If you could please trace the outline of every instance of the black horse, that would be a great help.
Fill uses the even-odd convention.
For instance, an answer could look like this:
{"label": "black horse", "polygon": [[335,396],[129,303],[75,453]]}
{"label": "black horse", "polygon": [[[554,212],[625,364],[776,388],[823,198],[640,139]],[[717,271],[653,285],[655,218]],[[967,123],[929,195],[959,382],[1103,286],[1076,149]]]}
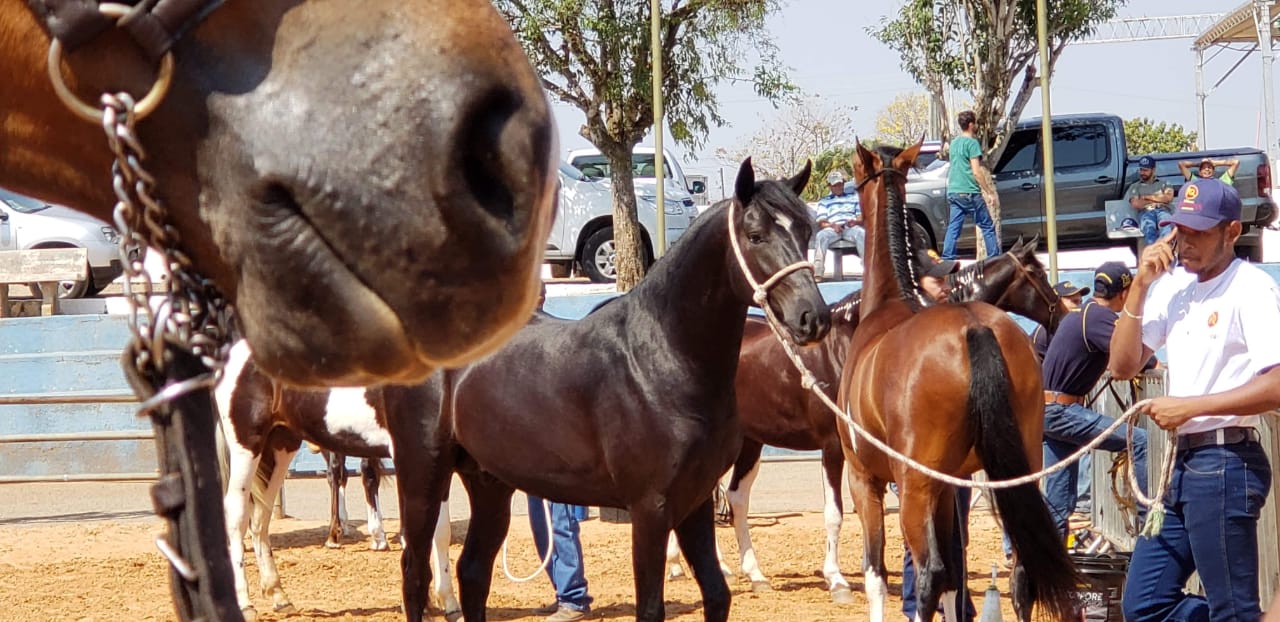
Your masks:
{"label": "black horse", "polygon": [[[802,254],[813,231],[807,209],[797,196],[810,177],[809,166],[787,181],[757,181],[749,159],[739,168],[734,197],[716,205],[696,223],[633,291],[578,322],[538,315],[496,354],[468,367],[443,373],[416,387],[388,388],[386,394],[401,500],[402,532],[408,537],[402,560],[404,609],[409,620],[421,620],[430,577],[426,562],[432,527],[452,472],[458,471],[470,496],[472,518],[457,569],[463,612],[468,622],[483,622],[494,562],[510,524],[510,498],[516,488],[557,502],[625,508],[631,513],[638,621],[664,620],[663,566],[667,534],[674,528],[702,593],[705,620],[725,621],[731,598],[716,558],[711,494],[718,478],[731,464],[741,444],[733,390],[746,310],[756,293],[752,282],[768,283],[767,305],[797,343],[812,343],[826,334],[831,318]],[[433,401],[441,408],[422,408]]]}

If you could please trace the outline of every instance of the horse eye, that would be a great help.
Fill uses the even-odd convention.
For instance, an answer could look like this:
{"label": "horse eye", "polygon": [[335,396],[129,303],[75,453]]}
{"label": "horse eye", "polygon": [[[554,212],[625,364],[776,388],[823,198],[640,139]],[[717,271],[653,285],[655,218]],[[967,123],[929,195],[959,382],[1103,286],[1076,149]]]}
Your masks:
{"label": "horse eye", "polygon": [[764,237],[757,233],[752,233],[748,235],[749,241],[753,244],[762,244],[764,241]]}

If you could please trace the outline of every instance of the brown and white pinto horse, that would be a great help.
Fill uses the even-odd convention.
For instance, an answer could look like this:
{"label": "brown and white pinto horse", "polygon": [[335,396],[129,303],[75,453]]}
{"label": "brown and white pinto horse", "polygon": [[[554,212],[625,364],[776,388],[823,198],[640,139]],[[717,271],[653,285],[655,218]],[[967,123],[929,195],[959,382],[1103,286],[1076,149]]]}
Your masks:
{"label": "brown and white pinto horse", "polygon": [[[1042,463],[1043,398],[1039,369],[1027,335],[1002,310],[981,301],[920,308],[907,235],[909,219],[903,206],[906,174],[919,150],[919,144],[897,154],[896,150],[868,151],[859,142],[853,163],[868,234],[862,306],[839,387],[838,403],[858,425],[895,450],[934,470],[961,478],[983,469],[993,481],[1028,475]],[[883,498],[886,482],[895,481],[899,488],[902,532],[917,566],[917,619],[932,620],[941,600],[947,620],[957,620],[957,590],[963,581],[959,560],[947,559],[957,532],[953,487],[893,459],[841,424],[838,428],[851,473],[850,487],[864,528],[866,586],[873,621],[883,620],[886,599],[883,516]],[[1074,612],[1073,593],[1077,577],[1035,482],[995,491],[996,507],[1014,549],[1013,593],[1015,609],[1022,620],[1029,620],[1033,601],[1056,619],[1066,619]]]}
{"label": "brown and white pinto horse", "polygon": [[[838,554],[839,535],[843,520],[843,497],[840,492],[846,463],[837,431],[837,418],[813,393],[802,386],[801,377],[763,318],[752,316],[747,319],[735,384],[738,418],[745,437],[727,489],[742,572],[750,578],[754,590],[768,590],[769,584],[756,558],[747,523],[751,487],[757,475],[763,444],[793,450],[822,452],[826,553],[821,572],[835,602],[852,602],[850,585],[840,572]],[[1007,252],[970,265],[948,276],[952,302],[979,300],[1036,321],[1052,332],[1068,310],[1059,303],[1045,270],[1035,254],[1037,239],[1025,244],[1020,240]],[[849,345],[860,318],[861,292],[854,292],[829,307],[833,327],[816,346],[797,351],[830,398],[835,399]],[[668,560],[672,577],[682,572],[669,543]],[[927,237],[919,230],[916,243],[927,244]]]}
{"label": "brown and white pinto horse", "polygon": [[[337,386],[423,379],[437,365],[457,366],[491,351],[526,322],[537,295],[541,260],[555,198],[556,129],[542,85],[505,21],[487,0],[248,0],[161,2],[122,1],[141,10],[188,11],[193,19],[161,26],[190,28],[173,42],[173,85],[155,110],[136,129],[167,216],[199,274],[211,278],[230,300],[264,370],[294,384]],[[51,38],[35,11],[94,13],[94,0],[0,0],[0,186],[113,221],[112,159],[102,126],[74,115],[55,93],[47,67]],[[127,91],[140,100],[155,82],[156,64],[122,28],[111,29],[83,42],[66,41],[62,75],[80,100],[96,106],[101,94]]]}
{"label": "brown and white pinto horse", "polygon": [[[334,452],[312,445],[312,451],[321,455],[326,463],[326,479],[330,489],[330,522],[328,535],[324,544],[326,548],[340,548],[344,538],[353,537],[359,534],[349,520],[346,505],[346,486],[349,480],[345,454]],[[388,550],[385,532],[382,527],[382,517],[379,496],[380,484],[385,472],[380,458],[362,458],[360,472],[364,491],[371,542],[370,547],[374,550]]]}
{"label": "brown and white pinto horse", "polygon": [[[252,523],[250,533],[257,560],[262,594],[271,598],[275,611],[293,611],[293,605],[283,590],[271,548],[269,527],[272,509],[293,458],[304,440],[327,450],[365,458],[380,459],[394,457],[391,439],[385,424],[385,407],[381,389],[341,388],[326,390],[302,390],[283,387],[266,376],[251,360],[248,342],[242,341],[233,346],[223,379],[214,392],[229,456],[226,494],[224,498],[227,531],[238,604],[247,620],[257,616],[248,592],[243,563],[245,529]],[[450,621],[460,616],[460,605],[454,596],[448,558],[450,525],[447,501],[443,504],[432,542],[433,593]],[[373,550],[389,550],[375,498],[370,504],[369,525]]]}

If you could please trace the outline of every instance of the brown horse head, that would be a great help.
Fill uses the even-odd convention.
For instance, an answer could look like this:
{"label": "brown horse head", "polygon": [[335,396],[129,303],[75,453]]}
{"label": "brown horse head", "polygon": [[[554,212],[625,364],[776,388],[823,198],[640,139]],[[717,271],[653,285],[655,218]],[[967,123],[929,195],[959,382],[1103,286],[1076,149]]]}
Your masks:
{"label": "brown horse head", "polygon": [[[435,366],[462,364],[492,350],[526,321],[537,297],[541,255],[553,210],[555,129],[540,82],[499,13],[484,0],[329,0],[228,0],[173,46],[176,67],[172,89],[158,109],[138,126],[161,199],[198,271],[212,278],[233,302],[261,368],[294,384],[355,384],[422,379]],[[111,158],[101,127],[74,116],[55,96],[44,66],[50,40],[23,0],[0,0],[0,65],[6,77],[0,103],[0,185],[112,220]],[[123,33],[110,31],[69,54],[61,72],[82,100],[95,103],[102,92],[128,91],[141,98],[153,82],[154,66]]]}
{"label": "brown horse head", "polygon": [[908,309],[916,308],[917,279],[912,267],[908,228],[911,223],[904,210],[905,186],[908,170],[913,166],[923,142],[901,150],[883,146],[874,151],[869,150],[858,141],[852,163],[854,176],[860,197],[867,243],[863,253],[865,269],[861,314],[864,318],[886,302],[896,300],[908,303]]}

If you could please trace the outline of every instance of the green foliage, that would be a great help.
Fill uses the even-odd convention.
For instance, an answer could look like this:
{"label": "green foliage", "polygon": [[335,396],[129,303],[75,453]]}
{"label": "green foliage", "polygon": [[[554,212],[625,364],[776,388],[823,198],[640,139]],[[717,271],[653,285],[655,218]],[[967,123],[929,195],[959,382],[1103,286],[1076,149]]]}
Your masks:
{"label": "green foliage", "polygon": [[1129,158],[1154,153],[1168,153],[1194,150],[1197,139],[1197,132],[1188,131],[1178,124],[1162,122],[1158,123],[1146,117],[1124,120],[1124,126]]}

